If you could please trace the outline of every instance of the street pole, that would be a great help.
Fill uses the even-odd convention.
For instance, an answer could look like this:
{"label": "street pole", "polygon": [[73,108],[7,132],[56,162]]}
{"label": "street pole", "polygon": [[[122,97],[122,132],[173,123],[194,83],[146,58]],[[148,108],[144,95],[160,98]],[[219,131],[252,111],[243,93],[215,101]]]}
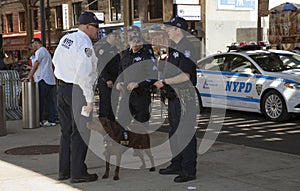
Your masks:
{"label": "street pole", "polygon": [[131,26],[133,24],[132,17],[132,9],[131,0],[124,0],[123,2],[124,22],[124,27],[126,28],[127,26]]}
{"label": "street pole", "polygon": [[261,41],[262,39],[262,35],[261,22],[261,18],[259,14],[258,14],[257,29],[257,42]]}
{"label": "street pole", "polygon": [[46,42],[45,27],[45,13],[44,8],[45,8],[44,4],[44,0],[40,0],[40,15],[41,31],[41,38],[43,46],[46,47]]}

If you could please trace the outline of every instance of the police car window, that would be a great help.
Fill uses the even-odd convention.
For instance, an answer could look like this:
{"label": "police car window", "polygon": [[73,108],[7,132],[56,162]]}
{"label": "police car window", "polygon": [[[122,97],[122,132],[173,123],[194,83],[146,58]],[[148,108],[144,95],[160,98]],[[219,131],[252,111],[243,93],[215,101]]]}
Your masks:
{"label": "police car window", "polygon": [[214,56],[216,57],[212,57],[206,60],[201,64],[202,66],[201,68],[205,70],[219,71],[223,71],[224,69],[224,64],[225,56]]}
{"label": "police car window", "polygon": [[300,57],[298,61],[293,55],[277,53],[265,53],[267,54],[252,55],[250,56],[264,71],[273,72],[277,72],[291,69],[295,69],[300,68]]}
{"label": "police car window", "polygon": [[238,69],[247,68],[254,68],[250,66],[252,65],[250,61],[245,58],[240,56],[237,56],[233,58],[229,68],[228,70],[231,72],[237,72],[240,70]]}
{"label": "police car window", "polygon": [[283,63],[284,69],[299,69],[300,67],[300,56],[296,55],[286,55],[282,54],[284,55],[279,55],[279,56]]}

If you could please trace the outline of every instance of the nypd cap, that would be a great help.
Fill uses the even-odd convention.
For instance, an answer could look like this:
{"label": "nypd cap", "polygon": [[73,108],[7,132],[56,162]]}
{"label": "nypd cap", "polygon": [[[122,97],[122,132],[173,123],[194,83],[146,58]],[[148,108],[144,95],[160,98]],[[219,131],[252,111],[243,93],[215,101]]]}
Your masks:
{"label": "nypd cap", "polygon": [[188,24],[186,20],[184,18],[176,16],[177,17],[172,18],[169,22],[165,22],[164,24],[169,26],[173,26],[177,27],[186,31],[188,30]]}
{"label": "nypd cap", "polygon": [[83,24],[98,23],[104,23],[104,21],[98,19],[94,13],[92,12],[83,12],[79,17],[78,22],[79,24]]}

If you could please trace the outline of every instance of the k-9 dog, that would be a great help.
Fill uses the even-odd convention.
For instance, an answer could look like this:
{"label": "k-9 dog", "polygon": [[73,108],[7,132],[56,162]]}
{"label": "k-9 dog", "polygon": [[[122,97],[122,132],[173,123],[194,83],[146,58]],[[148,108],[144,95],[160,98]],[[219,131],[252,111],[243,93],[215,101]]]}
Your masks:
{"label": "k-9 dog", "polygon": [[[146,168],[144,157],[142,151],[144,151],[150,159],[151,167],[148,171],[155,171],[154,163],[154,159],[150,150],[150,138],[149,134],[140,134],[129,131],[125,131],[125,130],[122,126],[115,122],[113,122],[106,118],[100,116],[99,121],[96,117],[93,121],[88,123],[87,128],[97,131],[104,136],[105,155],[106,165],[106,169],[105,174],[101,177],[104,179],[108,178],[109,174],[110,166],[110,156],[116,155],[116,166],[115,173],[113,179],[115,180],[119,180],[119,172],[122,155],[128,148],[136,149],[134,153],[141,159],[142,165],[140,168]],[[136,125],[131,125],[130,128],[143,128],[143,127]]]}

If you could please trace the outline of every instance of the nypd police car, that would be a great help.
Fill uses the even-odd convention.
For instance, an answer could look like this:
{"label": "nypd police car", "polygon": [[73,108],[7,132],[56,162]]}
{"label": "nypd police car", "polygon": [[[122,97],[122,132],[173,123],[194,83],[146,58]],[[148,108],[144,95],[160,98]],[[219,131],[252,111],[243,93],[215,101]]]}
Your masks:
{"label": "nypd police car", "polygon": [[265,50],[261,49],[256,45],[250,45],[242,47],[238,46],[231,46],[228,52],[220,53],[215,54],[202,59],[197,64],[197,88],[200,93],[200,100],[203,107],[212,107],[262,113],[268,120],[277,121],[283,121],[289,119],[292,113],[300,113],[300,55],[294,53],[289,51],[277,50]]}

